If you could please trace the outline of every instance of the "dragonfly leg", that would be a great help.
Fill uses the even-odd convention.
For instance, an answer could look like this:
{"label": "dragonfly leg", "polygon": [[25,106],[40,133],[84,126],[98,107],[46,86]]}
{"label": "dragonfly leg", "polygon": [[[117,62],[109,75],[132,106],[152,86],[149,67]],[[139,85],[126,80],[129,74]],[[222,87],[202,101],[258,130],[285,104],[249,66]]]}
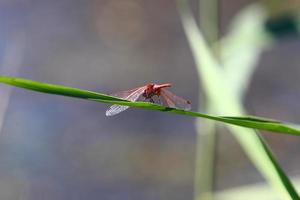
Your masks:
{"label": "dragonfly leg", "polygon": [[161,104],[162,104],[160,96],[158,96],[158,103]]}
{"label": "dragonfly leg", "polygon": [[155,103],[153,99],[151,98],[148,100],[152,103]]}

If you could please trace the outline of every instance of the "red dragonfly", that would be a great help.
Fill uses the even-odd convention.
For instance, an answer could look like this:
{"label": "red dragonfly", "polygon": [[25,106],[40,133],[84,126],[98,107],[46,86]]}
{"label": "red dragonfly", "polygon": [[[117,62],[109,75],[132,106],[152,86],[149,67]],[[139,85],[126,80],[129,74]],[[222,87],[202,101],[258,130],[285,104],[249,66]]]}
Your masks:
{"label": "red dragonfly", "polygon": [[[170,83],[162,84],[157,84],[151,83],[144,86],[136,88],[131,90],[119,92],[111,95],[112,96],[118,97],[126,100],[135,102],[136,101],[141,97],[143,101],[149,101],[152,103],[157,103],[165,105],[172,108],[178,108],[186,110],[190,110],[191,109],[191,105],[190,101],[189,101],[177,96],[171,92],[166,89],[172,86],[171,85]],[[117,114],[129,108],[129,106],[113,105],[106,111],[106,116],[112,116]]]}

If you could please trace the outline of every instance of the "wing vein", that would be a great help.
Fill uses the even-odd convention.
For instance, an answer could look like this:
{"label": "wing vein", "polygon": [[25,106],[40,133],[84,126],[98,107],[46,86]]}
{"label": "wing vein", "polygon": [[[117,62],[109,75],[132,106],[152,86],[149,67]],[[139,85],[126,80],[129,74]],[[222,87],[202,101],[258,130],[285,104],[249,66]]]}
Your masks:
{"label": "wing vein", "polygon": [[[141,95],[144,92],[145,88],[146,87],[141,87],[134,90],[129,90],[132,91],[130,94],[128,90],[122,93],[129,93],[126,97],[123,97],[123,99],[130,101],[136,101]],[[129,108],[129,106],[113,105],[106,111],[106,116],[112,116],[117,114]],[[116,95],[118,94],[117,92],[115,96],[120,97],[122,98],[121,95]],[[119,94],[121,94],[120,92]],[[114,96],[113,94],[112,96]]]}

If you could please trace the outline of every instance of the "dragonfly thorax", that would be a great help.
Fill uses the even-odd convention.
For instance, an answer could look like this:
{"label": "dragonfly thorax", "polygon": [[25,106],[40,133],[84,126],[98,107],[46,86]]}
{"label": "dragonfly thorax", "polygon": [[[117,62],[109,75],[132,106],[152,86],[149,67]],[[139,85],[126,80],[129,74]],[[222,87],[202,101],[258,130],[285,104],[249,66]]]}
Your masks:
{"label": "dragonfly thorax", "polygon": [[150,99],[154,96],[156,95],[159,96],[160,90],[160,88],[155,88],[154,86],[156,85],[152,83],[147,85],[145,90],[143,94],[143,95],[146,99]]}
{"label": "dragonfly thorax", "polygon": [[147,85],[145,90],[144,91],[143,95],[146,99],[150,99],[154,96],[160,96],[161,92],[161,89],[164,88],[171,87],[171,84],[168,83],[164,84],[157,84],[151,83]]}

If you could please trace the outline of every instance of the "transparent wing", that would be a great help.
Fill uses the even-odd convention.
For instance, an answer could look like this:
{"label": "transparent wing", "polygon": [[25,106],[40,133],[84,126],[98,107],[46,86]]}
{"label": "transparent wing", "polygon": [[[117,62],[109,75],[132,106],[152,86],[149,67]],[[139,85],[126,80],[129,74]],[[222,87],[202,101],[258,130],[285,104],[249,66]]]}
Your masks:
{"label": "transparent wing", "polygon": [[120,91],[120,92],[109,94],[112,96],[118,97],[124,99],[128,99],[129,96],[133,93],[141,88],[142,87],[139,87],[137,88],[125,91]]}
{"label": "transparent wing", "polygon": [[[131,90],[122,92],[121,92],[113,94],[111,95],[114,96],[119,97],[126,100],[131,101],[135,101],[139,98],[146,88],[147,87],[142,87]],[[117,114],[129,108],[129,106],[113,105],[106,111],[106,116],[112,116]]]}
{"label": "transparent wing", "polygon": [[161,91],[160,95],[167,105],[168,106],[174,108],[178,108],[186,110],[190,110],[191,109],[191,105],[190,101],[189,101],[177,96],[171,92],[166,89],[162,88]]}
{"label": "transparent wing", "polygon": [[129,106],[128,106],[112,105],[106,112],[106,116],[112,116],[117,114],[129,108]]}

